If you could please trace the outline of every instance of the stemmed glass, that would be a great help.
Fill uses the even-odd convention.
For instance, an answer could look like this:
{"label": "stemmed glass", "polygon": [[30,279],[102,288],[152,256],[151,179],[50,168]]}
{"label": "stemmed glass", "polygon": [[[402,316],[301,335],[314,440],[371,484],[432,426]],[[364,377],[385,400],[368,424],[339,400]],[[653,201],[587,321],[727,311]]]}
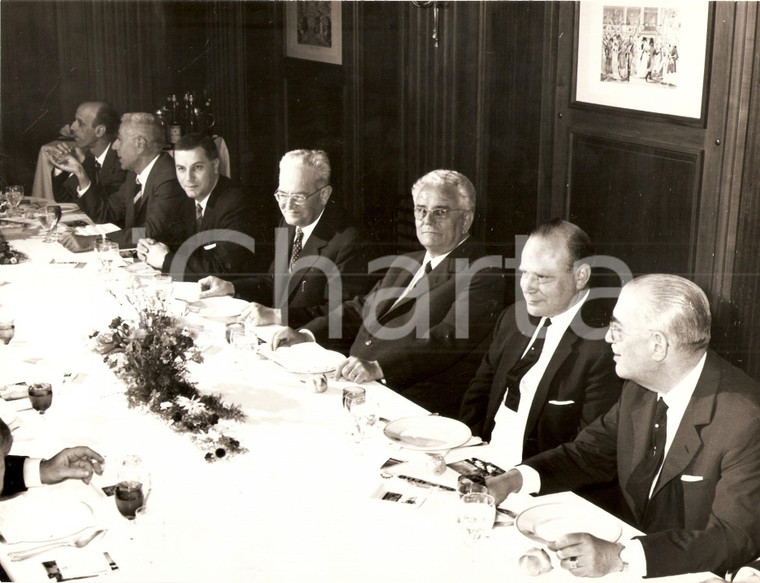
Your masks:
{"label": "stemmed glass", "polygon": [[4,190],[4,195],[10,206],[8,213],[8,216],[15,216],[17,208],[24,195],[24,188],[20,185],[12,185],[6,187]]}
{"label": "stemmed glass", "polygon": [[28,394],[33,409],[39,412],[40,415],[44,415],[45,411],[51,406],[53,397],[52,387],[50,383],[37,383],[29,385]]}
{"label": "stemmed glass", "polygon": [[52,231],[57,224],[57,221],[54,213],[47,210],[37,213],[36,217],[40,223],[41,227],[45,232],[45,236],[43,240],[44,243],[49,243],[54,242],[52,235]]}
{"label": "stemmed glass", "polygon": [[[244,323],[236,322],[242,325],[242,329],[236,327],[232,327],[231,338],[227,340],[233,345],[236,350],[235,362],[239,365],[244,364],[246,356],[254,356],[258,353],[259,339],[257,335],[253,329]],[[227,332],[230,332],[229,327]]]}
{"label": "stemmed glass", "polygon": [[118,481],[115,492],[115,500],[118,511],[129,520],[134,520],[137,510],[145,506],[151,489],[150,475],[141,458],[135,455],[129,455],[120,460],[117,472]]}
{"label": "stemmed glass", "polygon": [[118,257],[118,244],[114,242],[104,240],[96,242],[95,247],[96,253],[101,265],[100,271],[107,274],[111,272],[112,264]]}
{"label": "stemmed glass", "polygon": [[460,499],[458,513],[459,521],[465,529],[471,540],[475,541],[479,540],[485,531],[492,528],[495,520],[495,504],[493,496],[482,492],[471,492],[463,495]]}
{"label": "stemmed glass", "polygon": [[55,215],[55,220],[52,228],[50,232],[52,241],[58,241],[59,237],[57,231],[57,227],[59,223],[62,216],[62,208],[58,205],[48,205],[44,208],[46,212],[51,212]]}

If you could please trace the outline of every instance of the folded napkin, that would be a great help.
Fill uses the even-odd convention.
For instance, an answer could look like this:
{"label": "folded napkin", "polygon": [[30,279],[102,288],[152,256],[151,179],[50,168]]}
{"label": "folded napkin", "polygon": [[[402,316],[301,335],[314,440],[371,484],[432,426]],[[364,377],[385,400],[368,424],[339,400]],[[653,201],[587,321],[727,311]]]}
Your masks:
{"label": "folded napkin", "polygon": [[307,342],[271,351],[263,348],[261,353],[283,367],[292,372],[308,374],[324,373],[334,370],[347,358],[341,353],[325,349],[315,342]]}
{"label": "folded napkin", "polygon": [[110,223],[101,224],[82,226],[75,228],[75,234],[82,236],[102,236],[119,230],[119,227]]}
{"label": "folded napkin", "polygon": [[95,518],[91,507],[83,502],[73,502],[65,497],[60,498],[47,496],[39,491],[43,488],[30,490],[22,496],[3,501],[0,516],[0,534],[8,544],[24,542],[42,543],[66,537],[95,526]]}
{"label": "folded napkin", "polygon": [[105,574],[108,573],[116,567],[112,560],[110,560],[102,550],[89,547],[97,546],[97,541],[91,545],[80,550],[76,553],[67,553],[56,559],[55,562],[60,573],[61,580],[82,578]]}

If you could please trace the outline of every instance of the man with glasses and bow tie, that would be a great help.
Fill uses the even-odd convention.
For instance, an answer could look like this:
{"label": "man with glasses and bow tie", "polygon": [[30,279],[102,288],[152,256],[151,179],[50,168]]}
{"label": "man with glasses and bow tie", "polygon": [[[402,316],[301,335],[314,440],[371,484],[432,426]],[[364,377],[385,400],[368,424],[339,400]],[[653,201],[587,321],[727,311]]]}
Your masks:
{"label": "man with glasses and bow tie", "polygon": [[275,258],[267,274],[228,281],[212,276],[199,281],[202,287],[201,298],[225,295],[230,295],[251,302],[240,317],[255,325],[284,324],[297,327],[328,312],[330,297],[328,281],[331,271],[340,277],[340,287],[332,301],[338,304],[358,294],[366,292],[372,282],[367,273],[367,259],[361,234],[337,203],[331,202],[332,188],[330,181],[331,170],[329,158],[324,151],[300,149],[285,153],[280,162],[279,185],[274,197],[282,216],[280,236],[275,242]]}
{"label": "man with glasses and bow tie", "polygon": [[[117,153],[122,168],[127,171],[126,179],[120,188],[109,196],[103,196],[103,184],[93,183],[76,157],[68,156],[64,162],[59,162],[58,167],[71,172],[77,176],[78,183],[77,192],[79,205],[95,223],[112,223],[123,228],[107,235],[109,239],[118,243],[121,248],[134,248],[138,240],[145,236],[177,246],[182,242],[184,231],[176,212],[186,198],[177,180],[172,157],[163,151],[165,140],[164,128],[154,115],[147,113],[126,113],[122,117],[117,138],[112,146]],[[74,252],[91,250],[98,237],[88,237],[66,234],[60,242]]]}
{"label": "man with glasses and bow tie", "polygon": [[[493,263],[477,265],[478,260],[487,256],[486,250],[469,237],[474,218],[476,198],[475,188],[463,174],[448,170],[435,170],[420,178],[412,188],[417,237],[425,250],[394,258],[386,274],[369,294],[349,300],[327,315],[311,321],[300,330],[286,329],[273,338],[272,348],[315,340],[324,346],[345,351],[350,356],[336,369],[335,376],[359,383],[378,380],[429,410],[448,416],[456,416],[463,393],[482,356],[478,346],[491,331],[496,316],[503,306],[504,281],[500,257]],[[342,323],[338,339],[330,331],[331,318]]]}
{"label": "man with glasses and bow tie", "polygon": [[[612,355],[603,338],[610,318],[612,306],[597,299],[590,299],[589,281],[591,276],[592,245],[588,235],[575,224],[559,219],[553,219],[535,228],[529,236],[522,251],[519,268],[521,289],[524,299],[508,308],[499,317],[491,343],[463,399],[459,417],[477,435],[490,442],[483,455],[501,467],[510,467],[531,456],[573,439],[580,430],[609,409],[619,396],[622,382],[615,373]],[[616,510],[616,487],[611,486],[582,493],[611,510]]]}
{"label": "man with glasses and bow tie", "polygon": [[595,576],[625,570],[638,577],[660,577],[692,572],[711,571],[723,575],[760,555],[760,523],[757,519],[760,491],[760,384],[709,350],[711,320],[707,296],[697,285],[679,276],[658,274],[636,278],[622,288],[606,338],[612,349],[618,376],[627,379],[618,402],[605,414],[590,424],[572,441],[528,459],[487,484],[498,503],[514,492],[546,494],[616,478],[623,494],[630,523],[646,534],[629,540],[611,543],[584,532],[565,534],[549,544],[565,569],[578,576]]}
{"label": "man with glasses and bow tie", "polygon": [[187,197],[183,204],[175,211],[184,227],[185,241],[179,250],[153,238],[145,238],[138,241],[137,248],[138,258],[155,268],[172,275],[175,280],[195,281],[210,274],[222,274],[240,277],[251,273],[254,268],[253,237],[257,214],[252,197],[230,179],[220,174],[220,162],[217,148],[212,137],[199,134],[189,134],[182,137],[174,146],[174,160],[177,178]]}

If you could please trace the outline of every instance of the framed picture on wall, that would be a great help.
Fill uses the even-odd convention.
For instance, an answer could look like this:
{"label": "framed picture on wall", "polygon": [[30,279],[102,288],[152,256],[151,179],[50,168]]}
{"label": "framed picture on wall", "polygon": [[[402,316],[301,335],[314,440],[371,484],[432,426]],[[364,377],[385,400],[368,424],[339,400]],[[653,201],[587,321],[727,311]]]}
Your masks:
{"label": "framed picture on wall", "polygon": [[710,11],[708,2],[700,0],[652,0],[647,2],[627,1],[580,1],[577,14],[575,79],[573,104],[590,104],[695,119],[703,119],[710,31]]}
{"label": "framed picture on wall", "polygon": [[322,1],[300,0],[285,2],[285,30],[286,56],[290,57],[340,65],[342,64],[342,14],[340,1]]}

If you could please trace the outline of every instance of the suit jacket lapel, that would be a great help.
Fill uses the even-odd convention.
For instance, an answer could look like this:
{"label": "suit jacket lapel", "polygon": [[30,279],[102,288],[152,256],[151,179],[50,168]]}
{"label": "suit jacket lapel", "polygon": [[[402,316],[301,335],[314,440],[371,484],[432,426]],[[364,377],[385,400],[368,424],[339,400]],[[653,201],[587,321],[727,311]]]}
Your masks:
{"label": "suit jacket lapel", "polygon": [[[409,294],[400,301],[396,302],[398,296],[384,299],[380,302],[376,311],[377,318],[380,323],[387,318],[389,314],[394,313],[403,308],[407,309],[416,302],[416,298],[412,297]],[[393,281],[388,284],[387,288],[394,287],[404,289],[409,285],[416,272],[411,272],[406,269],[399,269]],[[425,253],[420,251],[411,257],[421,265],[424,259]],[[429,276],[429,289],[433,288],[432,272]],[[404,292],[402,290],[399,294]]]}
{"label": "suit jacket lapel", "polygon": [[123,186],[125,194],[125,228],[128,229],[134,227],[136,214],[135,209],[134,198],[136,187],[136,175],[130,171],[127,176],[126,180]]}
{"label": "suit jacket lapel", "polygon": [[549,390],[551,383],[559,368],[571,353],[574,344],[580,340],[572,330],[572,325],[564,333],[551,358],[537,387],[530,409],[526,425],[525,433],[525,437],[529,436],[532,432],[541,412],[545,406]]}
{"label": "suit jacket lapel", "polygon": [[[628,481],[636,467],[649,452],[650,444],[650,433],[649,429],[652,425],[657,397],[655,393],[640,386],[641,398],[631,410],[631,421],[633,429],[633,445],[629,444],[632,450],[630,457],[630,465],[626,467],[621,467],[620,484],[624,484],[623,493],[630,506],[634,506],[633,499],[628,492]],[[633,508],[637,516],[643,514],[643,509]],[[625,444],[618,444],[618,450],[625,447]]]}
{"label": "suit jacket lapel", "polygon": [[686,409],[674,439],[664,461],[659,479],[653,495],[663,488],[666,484],[681,474],[684,469],[700,449],[702,443],[698,430],[701,426],[709,424],[712,418],[716,396],[715,389],[720,384],[720,373],[717,367],[713,365],[712,356],[708,353],[708,358],[690,401]]}

